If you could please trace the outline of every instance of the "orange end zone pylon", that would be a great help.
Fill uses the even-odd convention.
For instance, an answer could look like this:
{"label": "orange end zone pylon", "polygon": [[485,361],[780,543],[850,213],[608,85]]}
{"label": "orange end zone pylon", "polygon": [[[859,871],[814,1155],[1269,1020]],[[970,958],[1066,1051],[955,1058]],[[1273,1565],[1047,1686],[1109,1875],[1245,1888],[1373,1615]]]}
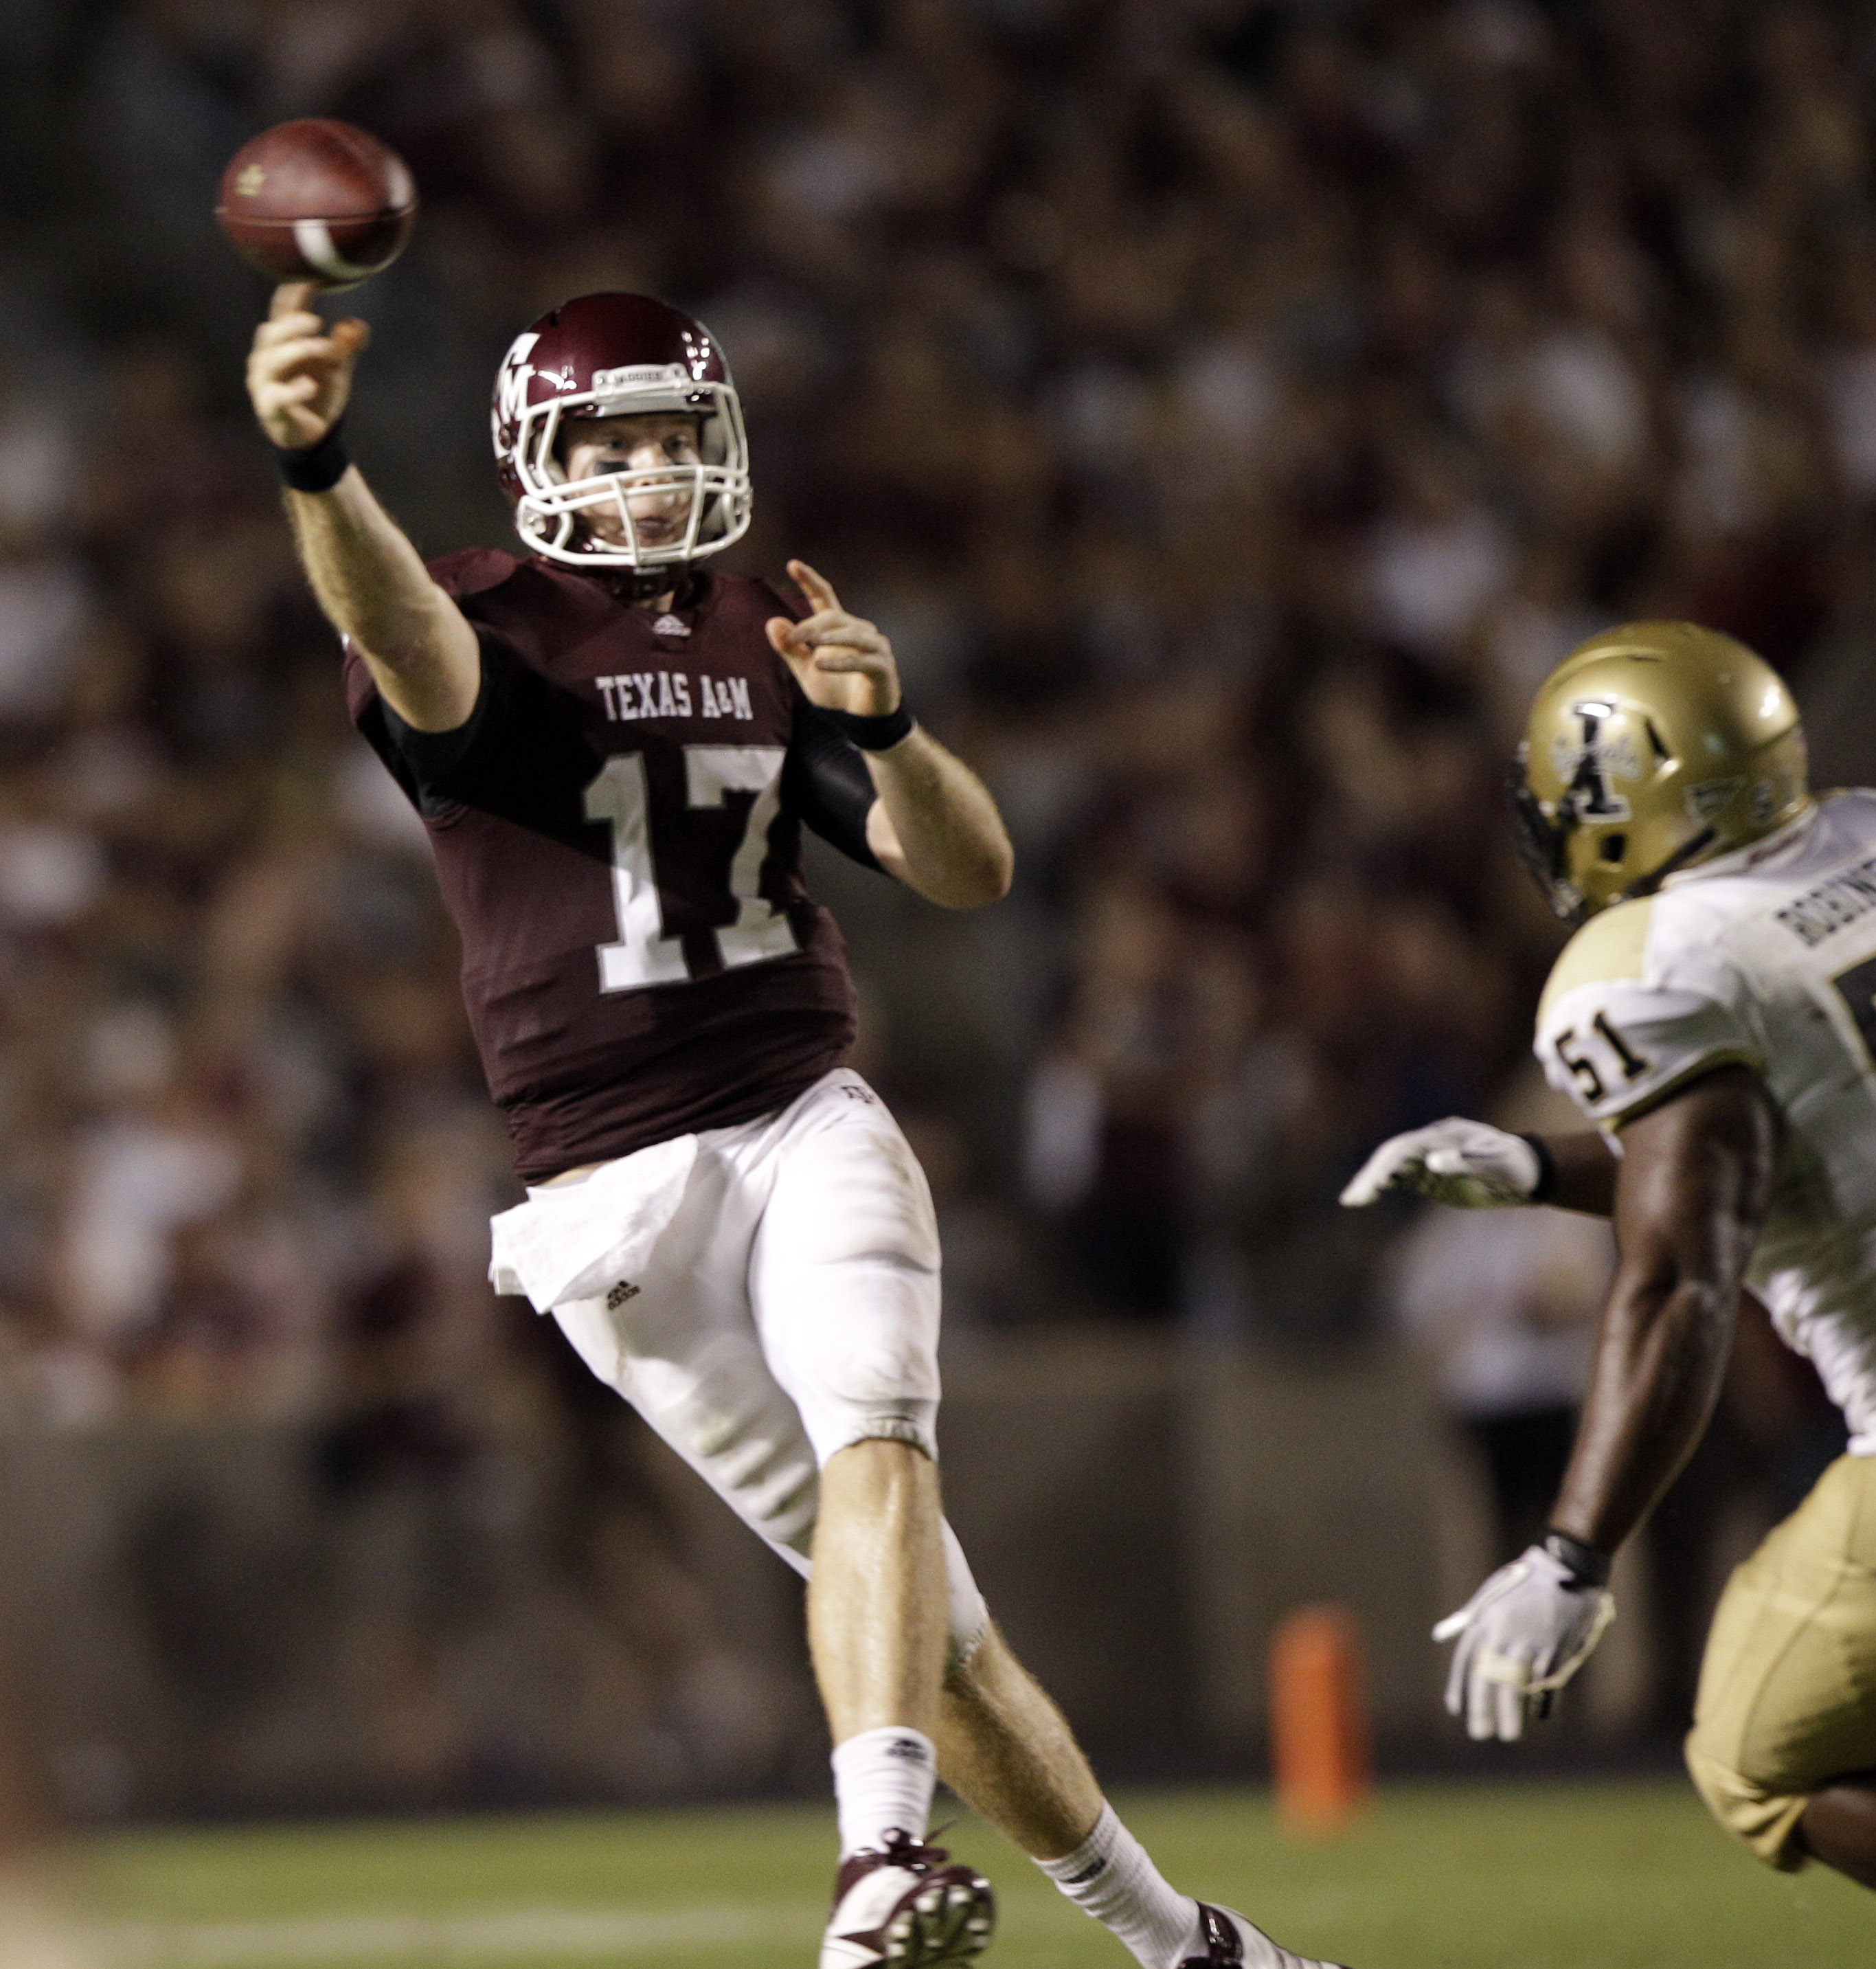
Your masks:
{"label": "orange end zone pylon", "polygon": [[1272,1736],[1275,1779],[1279,1814],[1289,1829],[1308,1838],[1327,1837],[1341,1829],[1361,1810],[1372,1787],[1372,1763],[1365,1675],[1359,1630],[1347,1608],[1324,1603],[1298,1608],[1282,1619],[1272,1639],[1270,1673]]}

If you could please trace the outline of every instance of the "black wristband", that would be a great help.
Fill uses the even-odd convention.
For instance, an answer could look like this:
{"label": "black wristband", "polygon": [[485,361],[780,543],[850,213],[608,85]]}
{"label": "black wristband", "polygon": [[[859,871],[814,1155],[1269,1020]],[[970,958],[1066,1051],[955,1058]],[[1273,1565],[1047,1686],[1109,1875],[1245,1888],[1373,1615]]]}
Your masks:
{"label": "black wristband", "polygon": [[1543,1549],[1563,1567],[1573,1585],[1599,1588],[1607,1586],[1613,1563],[1610,1555],[1554,1529],[1547,1530],[1541,1542]]}
{"label": "black wristband", "polygon": [[893,712],[880,716],[866,716],[824,707],[818,707],[844,735],[862,751],[873,752],[883,751],[899,744],[915,729],[915,722],[902,701]]}
{"label": "black wristband", "polygon": [[1533,1204],[1547,1204],[1556,1193],[1557,1172],[1554,1156],[1544,1137],[1535,1134],[1521,1134],[1519,1137],[1531,1147],[1538,1161],[1538,1176],[1528,1200]]}
{"label": "black wristband", "polygon": [[344,475],[351,463],[342,437],[342,418],[334,423],[316,443],[300,449],[277,448],[277,459],[283,479],[288,487],[306,493],[319,493],[330,490]]}

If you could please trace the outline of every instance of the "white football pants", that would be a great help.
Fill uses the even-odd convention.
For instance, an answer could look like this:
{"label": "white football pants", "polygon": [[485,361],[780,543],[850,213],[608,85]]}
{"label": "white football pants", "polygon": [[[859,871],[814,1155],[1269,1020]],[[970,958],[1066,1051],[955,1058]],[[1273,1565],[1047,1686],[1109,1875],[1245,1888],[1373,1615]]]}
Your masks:
{"label": "white football pants", "polygon": [[[739,1126],[701,1133],[682,1199],[640,1270],[599,1296],[563,1299],[551,1309],[591,1371],[616,1388],[728,1504],[804,1577],[809,1573],[820,1467],[842,1448],[877,1437],[909,1442],[935,1459],[941,1261],[933,1208],[923,1174],[892,1115],[858,1075],[842,1068],[825,1076],[786,1108]],[[944,1525],[952,1660],[967,1659],[988,1627],[985,1604],[949,1523]]]}

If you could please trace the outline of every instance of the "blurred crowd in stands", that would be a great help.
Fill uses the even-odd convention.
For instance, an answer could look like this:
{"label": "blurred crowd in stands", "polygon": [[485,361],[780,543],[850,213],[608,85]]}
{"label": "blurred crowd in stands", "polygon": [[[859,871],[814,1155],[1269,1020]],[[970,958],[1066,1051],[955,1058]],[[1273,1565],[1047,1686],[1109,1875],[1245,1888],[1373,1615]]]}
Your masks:
{"label": "blurred crowd in stands", "polygon": [[1767,0],[12,0],[0,40],[0,1404],[76,1426],[125,1413],[329,1417],[334,1485],[374,1458],[462,1460],[518,1388],[556,1387],[530,1322],[486,1293],[484,1218],[513,1194],[464,1027],[421,829],[345,724],[332,646],[296,579],[265,452],[239,396],[240,355],[265,293],[212,232],[213,186],[228,154],[269,122],[335,115],[372,128],[409,159],[425,203],[407,260],[348,300],[374,324],[352,421],[355,453],[425,547],[512,543],[485,447],[485,391],[508,337],[553,301],[601,287],[652,290],[700,313],[730,351],[751,431],[758,518],[734,564],[765,573],[802,555],[893,634],[915,709],[990,779],[1017,840],[1016,892],[978,919],[942,916],[827,858],[816,873],[847,926],[867,1004],[861,1056],[913,1134],[944,1213],[952,1345],[1038,1320],[1123,1316],[1320,1348],[1373,1328],[1399,1216],[1338,1212],[1338,1187],[1380,1137],[1449,1112],[1500,1112],[1559,933],[1509,855],[1500,784],[1530,691],[1576,641],[1624,617],[1687,615],[1745,637],[1793,677],[1828,780],[1876,772],[1876,723],[1858,686],[1876,617],[1876,7]]}

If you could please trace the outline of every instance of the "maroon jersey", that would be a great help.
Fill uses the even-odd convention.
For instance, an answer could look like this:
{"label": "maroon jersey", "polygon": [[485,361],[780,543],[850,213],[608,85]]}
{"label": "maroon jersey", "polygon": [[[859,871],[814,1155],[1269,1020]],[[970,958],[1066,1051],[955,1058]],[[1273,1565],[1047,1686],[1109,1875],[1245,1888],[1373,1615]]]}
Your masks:
{"label": "maroon jersey", "polygon": [[744,1121],[785,1103],[844,1059],[854,1036],[854,1002],[840,933],[803,886],[799,824],[803,820],[870,866],[863,823],[873,791],[862,757],[808,702],[763,633],[766,618],[794,611],[765,582],[711,574],[693,578],[672,614],[627,605],[603,582],[544,562],[475,549],[442,558],[430,569],[475,628],[481,648],[482,685],[470,720],[446,734],[416,732],[384,704],[361,659],[348,650],[345,679],[352,719],[403,785],[428,825],[444,898],[462,936],[463,994],[492,1095],[507,1114],[521,1176],[533,1181],[682,1134]]}

